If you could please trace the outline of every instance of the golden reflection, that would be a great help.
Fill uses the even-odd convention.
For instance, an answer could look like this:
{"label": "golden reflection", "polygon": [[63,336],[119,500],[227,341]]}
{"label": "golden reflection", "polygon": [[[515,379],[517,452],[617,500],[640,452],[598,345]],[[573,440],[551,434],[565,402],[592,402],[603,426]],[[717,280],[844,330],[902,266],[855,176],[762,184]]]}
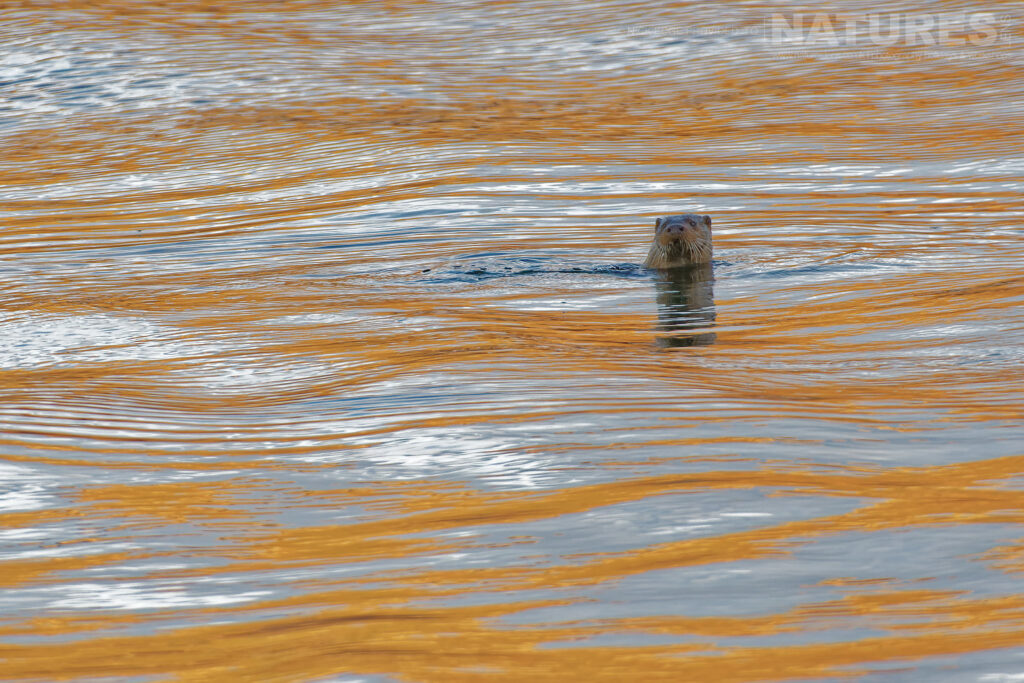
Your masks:
{"label": "golden reflection", "polygon": [[[921,659],[937,654],[964,654],[1024,645],[1024,600],[1017,596],[988,597],[918,585],[900,586],[881,577],[839,577],[821,582],[840,597],[808,602],[785,612],[737,617],[658,615],[532,624],[530,609],[568,607],[579,597],[521,600],[516,592],[614,584],[630,574],[690,566],[733,563],[788,554],[819,537],[888,529],[1024,522],[1024,493],[1001,485],[1017,478],[1024,456],[925,468],[772,468],[635,478],[548,492],[488,493],[446,485],[381,484],[379,488],[308,492],[308,505],[378,498],[390,516],[378,521],[297,529],[256,528],[217,549],[234,559],[228,566],[158,572],[164,580],[296,570],[304,566],[331,566],[374,558],[406,558],[472,550],[473,535],[458,540],[446,532],[564,516],[611,505],[697,491],[758,488],[785,494],[847,498],[856,505],[850,512],[791,522],[770,522],[753,530],[654,544],[616,553],[596,552],[551,565],[535,563],[442,571],[423,568],[329,580],[330,570],[292,596],[230,606],[190,609],[185,613],[196,622],[217,625],[175,626],[152,634],[116,635],[117,629],[133,625],[133,619],[72,610],[59,617],[5,625],[0,633],[27,635],[81,634],[107,629],[114,633],[55,645],[12,643],[0,646],[6,675],[17,678],[162,675],[173,671],[182,680],[216,680],[230,661],[230,680],[262,682],[270,671],[280,680],[308,680],[345,672],[402,676],[417,680],[516,680],[543,671],[611,681],[642,671],[655,680],[745,681],[755,677],[827,677],[874,662]],[[207,484],[100,488],[84,491],[71,515],[167,516],[168,521],[207,523],[233,495],[244,495],[245,481],[219,492]],[[766,646],[718,643],[718,639],[748,638],[845,628],[853,620],[875,633],[865,638],[816,644]],[[588,639],[629,633],[673,635],[685,639],[679,643],[605,647],[588,644]],[[128,559],[105,555],[63,566],[47,561],[53,570],[96,567]],[[487,597],[479,606],[445,606],[443,598]],[[197,495],[193,501],[175,498],[193,487]],[[168,621],[172,614],[154,614],[150,623]],[[531,539],[519,538],[526,556]],[[37,573],[22,580],[46,580]]]}
{"label": "golden reflection", "polygon": [[[121,0],[15,3],[13,53],[39,62],[11,102],[44,102],[0,132],[4,346],[0,375],[3,557],[0,578],[13,610],[0,624],[0,674],[13,680],[310,681],[376,675],[411,681],[731,681],[836,679],[936,658],[1024,648],[1024,597],[987,593],[986,579],[1024,573],[1024,454],[911,468],[896,444],[950,426],[1003,453],[1024,416],[1024,379],[1016,340],[1024,291],[1019,159],[1021,114],[1003,94],[1019,90],[1019,68],[990,51],[979,60],[786,62],[752,47],[720,55],[731,29],[760,24],[749,12],[721,34],[701,63],[681,61],[701,37],[629,40],[622,27],[700,10],[685,1],[655,14],[641,2],[560,8],[554,29],[546,5],[520,4],[506,22],[483,21],[495,3],[466,4],[473,16],[455,27],[429,2],[241,2]],[[746,573],[763,581],[805,550],[863,535],[872,541],[923,531],[993,535],[957,561],[977,575],[847,555],[820,570],[784,607],[756,612],[734,602],[693,612],[655,600],[631,612],[579,613],[631,581],[661,582],[668,572]],[[596,262],[643,248],[638,223],[683,195],[724,215],[715,250],[729,264],[659,274],[652,316],[650,281],[560,277],[523,286],[510,280],[429,282],[421,272],[435,262],[484,253],[567,253]],[[534,535],[626,509],[660,512],[700,498],[708,526],[587,547],[567,537],[554,551]],[[441,482],[402,460],[415,443],[457,442],[461,459]],[[551,476],[535,488],[487,489],[458,468],[492,464],[500,485],[506,464]],[[127,84],[181,91],[173,107],[118,107],[119,68]],[[770,502],[748,523],[716,527],[718,497],[753,495]],[[833,456],[835,431],[849,436],[848,458],[889,457],[879,465],[797,465]],[[528,436],[501,446],[493,464],[461,440],[500,431]],[[88,64],[110,69],[95,92],[71,93]],[[413,480],[372,461],[375,455],[403,462]],[[181,598],[155,606],[131,598],[165,592]],[[633,70],[631,53],[656,48]],[[452,219],[423,223],[440,206]]]}

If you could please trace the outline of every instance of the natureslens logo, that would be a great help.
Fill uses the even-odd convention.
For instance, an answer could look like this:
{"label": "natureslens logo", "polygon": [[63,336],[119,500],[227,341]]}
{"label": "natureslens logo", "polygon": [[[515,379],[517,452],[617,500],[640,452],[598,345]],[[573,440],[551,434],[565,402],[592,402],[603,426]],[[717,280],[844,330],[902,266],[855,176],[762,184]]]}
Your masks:
{"label": "natureslens logo", "polygon": [[[872,13],[774,12],[757,16],[723,16],[718,23],[660,24],[644,24],[628,26],[630,35],[642,35],[657,41],[691,41],[697,46],[710,41],[730,41],[746,50],[764,48],[777,59],[826,60],[976,60],[1020,58],[1015,44],[1022,16],[987,11],[957,11],[931,13]],[[1013,53],[1002,52],[1012,46]]]}
{"label": "natureslens logo", "polygon": [[961,48],[993,46],[1000,42],[999,19],[994,13],[961,11],[929,14],[911,14],[895,13],[879,14],[773,13],[765,19],[765,33],[769,43],[780,48],[843,47],[882,48],[901,46],[920,46]]}

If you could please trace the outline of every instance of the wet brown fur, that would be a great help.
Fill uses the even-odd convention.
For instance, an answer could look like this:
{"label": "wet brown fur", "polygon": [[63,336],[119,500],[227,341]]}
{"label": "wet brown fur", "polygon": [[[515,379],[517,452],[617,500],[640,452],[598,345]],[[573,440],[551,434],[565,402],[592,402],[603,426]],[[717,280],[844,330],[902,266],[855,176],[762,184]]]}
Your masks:
{"label": "wet brown fur", "polygon": [[711,217],[706,215],[681,214],[658,218],[655,225],[655,236],[644,264],[647,268],[667,269],[708,262],[712,260]]}

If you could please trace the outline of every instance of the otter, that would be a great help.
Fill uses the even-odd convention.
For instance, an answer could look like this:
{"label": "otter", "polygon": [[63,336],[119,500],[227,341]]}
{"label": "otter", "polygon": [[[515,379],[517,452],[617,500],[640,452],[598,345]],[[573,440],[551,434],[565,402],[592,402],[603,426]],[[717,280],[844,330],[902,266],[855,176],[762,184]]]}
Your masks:
{"label": "otter", "polygon": [[655,226],[655,236],[644,264],[648,268],[667,269],[710,262],[712,257],[711,226],[711,216],[691,214],[680,214],[657,218]]}

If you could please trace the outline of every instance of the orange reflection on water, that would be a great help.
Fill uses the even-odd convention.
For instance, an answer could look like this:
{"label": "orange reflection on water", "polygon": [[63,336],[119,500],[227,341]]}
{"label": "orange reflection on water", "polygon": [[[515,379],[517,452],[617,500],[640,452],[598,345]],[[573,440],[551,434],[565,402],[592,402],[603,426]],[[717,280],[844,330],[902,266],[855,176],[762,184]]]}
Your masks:
{"label": "orange reflection on water", "polygon": [[[728,32],[761,25],[761,9],[611,2],[586,5],[463,3],[459,9],[427,3],[146,2],[19,3],[11,23],[27,72],[5,83],[25,106],[3,135],[0,410],[5,542],[13,544],[0,568],[13,616],[0,623],[0,673],[14,680],[143,677],[189,681],[306,681],[378,674],[408,681],[597,680],[741,681],[854,677],[886,667],[927,677],[926,664],[1024,646],[1024,599],[997,582],[1022,572],[1024,507],[1021,454],[999,458],[1024,412],[1019,342],[1024,241],[1021,237],[1019,69],[994,48],[962,62],[894,47],[884,59],[787,59]],[[598,268],[640,262],[654,217],[676,207],[715,215],[716,281],[701,297],[666,296],[658,274]],[[973,552],[925,569],[890,551],[893,535],[911,552],[940,557],[922,531],[979,536]],[[611,538],[600,525],[639,509],[664,533]],[[757,590],[797,574],[811,552],[833,553],[776,602],[758,602]],[[723,28],[704,43],[697,34],[625,36],[631,24]],[[658,344],[670,314],[699,313],[673,340],[703,335],[704,345]],[[728,526],[722,500],[756,493],[753,516]],[[727,587],[716,594],[678,577],[697,567]],[[648,582],[653,599],[620,600],[630,582]]]}
{"label": "orange reflection on water", "polygon": [[[375,558],[454,552],[473,540],[430,542],[447,531],[562,517],[592,509],[669,494],[757,487],[783,495],[843,497],[871,502],[848,513],[767,526],[745,532],[670,542],[627,551],[574,557],[571,564],[431,571],[404,571],[339,582],[283,599],[255,602],[242,606],[191,610],[196,620],[223,624],[166,630],[153,635],[111,636],[54,645],[4,645],[5,674],[12,677],[139,676],[175,671],[184,681],[230,676],[235,680],[308,679],[345,672],[390,674],[425,680],[577,676],[613,681],[639,669],[655,679],[741,681],[756,678],[839,676],[846,666],[858,671],[864,664],[988,650],[1024,645],[1024,599],[973,597],[962,591],[928,589],[925,583],[900,587],[884,580],[828,582],[845,597],[804,605],[786,613],[737,617],[664,616],[592,619],[550,625],[502,625],[502,619],[527,610],[572,605],[578,598],[500,601],[520,589],[564,590],[568,586],[612,584],[631,574],[712,563],[729,564],[791,552],[821,536],[931,526],[1024,522],[1024,492],[1003,488],[999,482],[1018,477],[1024,456],[938,467],[862,470],[765,469],[637,478],[542,493],[485,493],[448,486],[408,486],[316,493],[308,504],[383,495],[391,517],[380,521],[273,531],[256,527],[235,538],[231,565],[204,570],[204,575],[296,568]],[[225,524],[241,515],[220,513],[232,494],[246,495],[243,488],[222,495],[205,483],[172,486],[108,487],[84,491],[72,514],[147,519],[170,514],[171,521]],[[717,641],[843,627],[853,622],[880,635],[813,645],[751,646]],[[73,612],[67,616],[6,628],[6,632],[56,635],[124,626],[132,620]],[[687,642],[665,645],[598,647],[586,643],[591,637],[629,633],[683,636]],[[445,596],[486,596],[486,606],[442,606]],[[296,616],[274,616],[274,610],[306,608]],[[73,567],[48,559],[51,572]],[[115,562],[122,558],[104,555],[90,561]]]}

